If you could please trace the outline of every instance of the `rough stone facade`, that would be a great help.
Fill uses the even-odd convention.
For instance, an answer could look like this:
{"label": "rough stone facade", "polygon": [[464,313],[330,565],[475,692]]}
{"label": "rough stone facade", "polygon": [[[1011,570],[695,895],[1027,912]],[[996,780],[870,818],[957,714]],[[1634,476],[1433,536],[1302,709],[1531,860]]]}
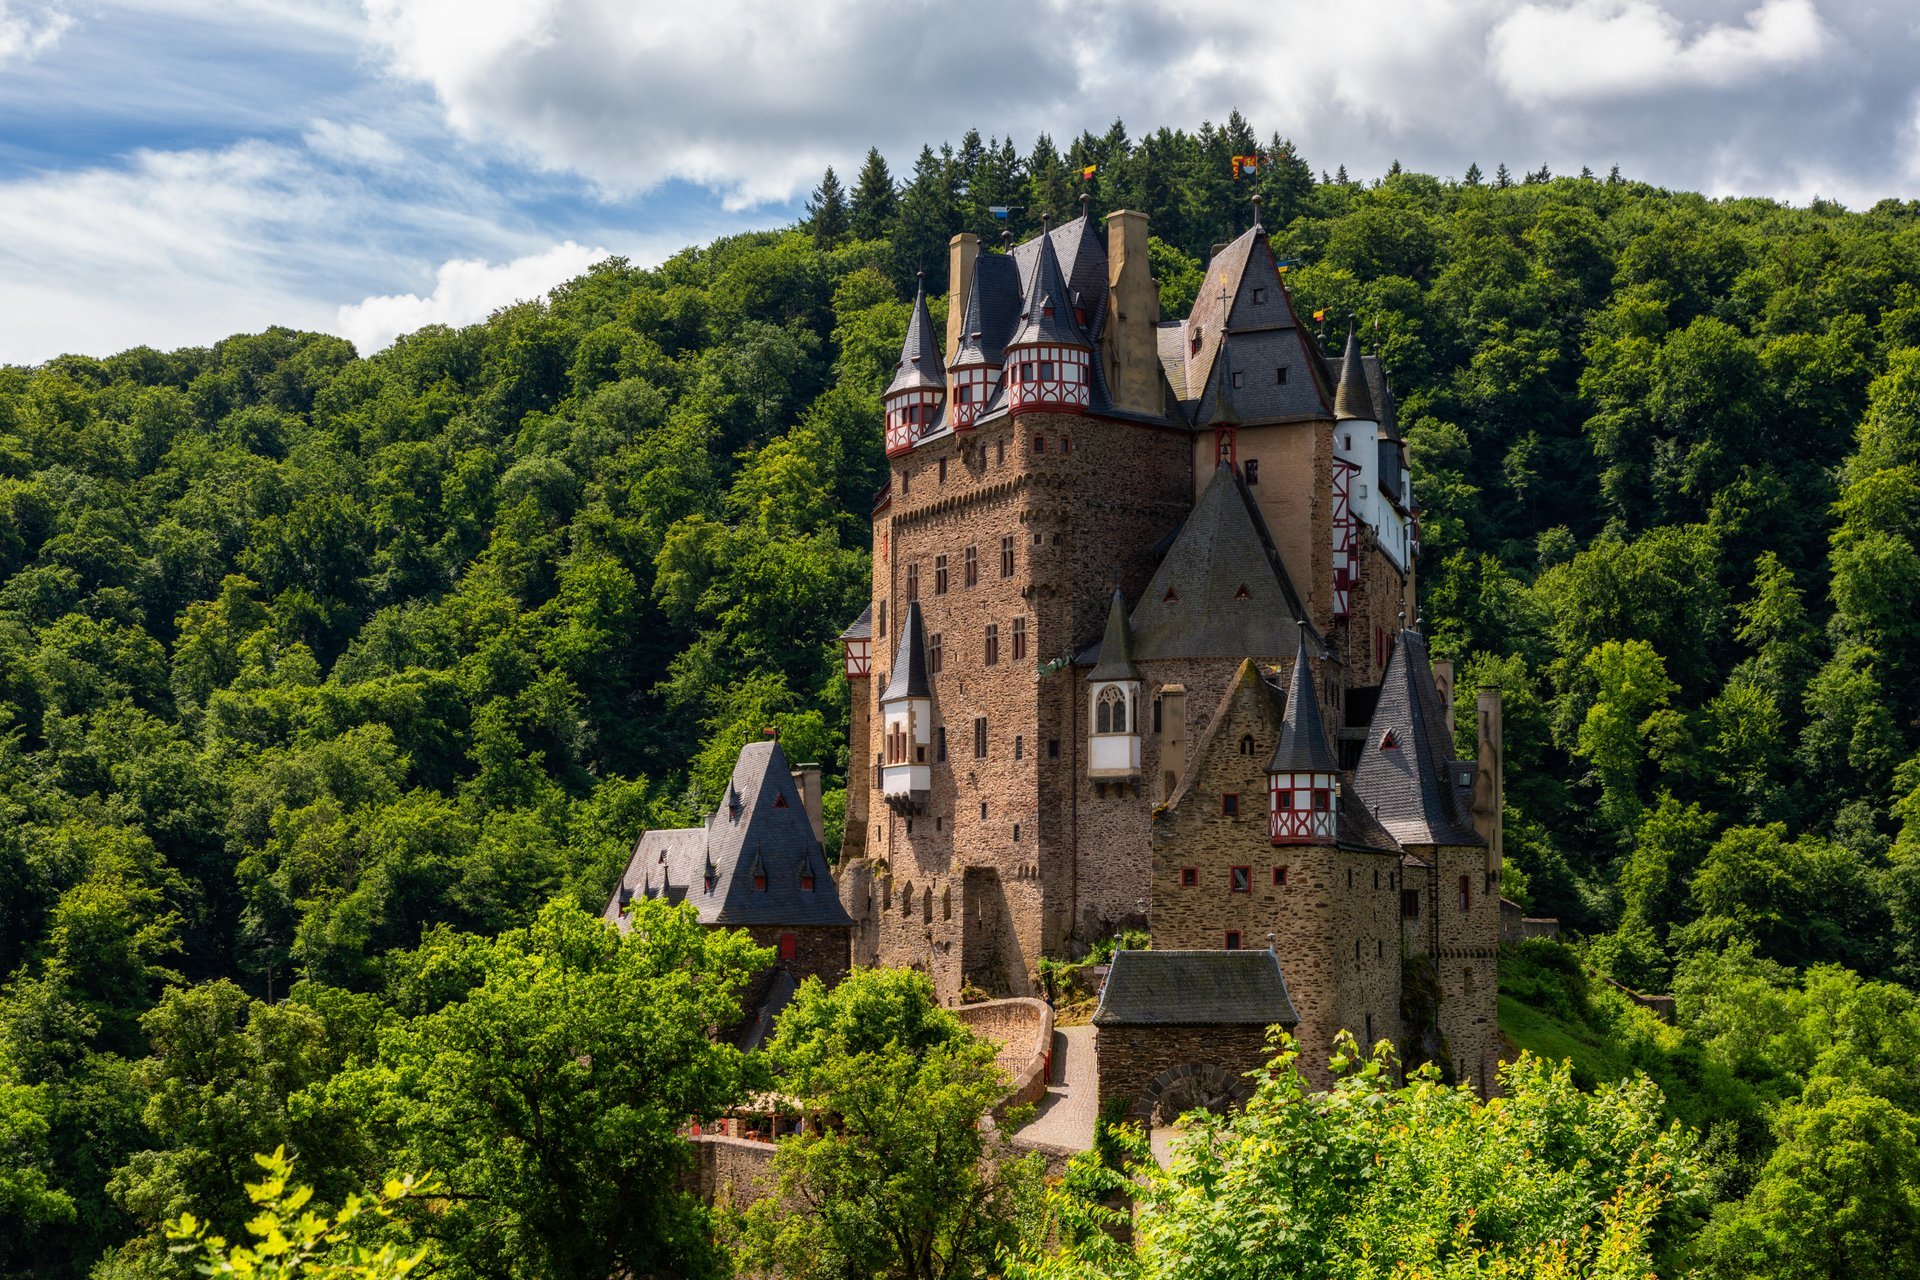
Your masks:
{"label": "rough stone facade", "polygon": [[775,968],[788,971],[797,983],[816,976],[827,986],[835,985],[846,976],[851,964],[849,930],[836,927],[764,925],[752,925],[746,929],[755,945],[772,949],[776,952]]}
{"label": "rough stone facade", "polygon": [[1270,1058],[1266,1029],[1255,1026],[1123,1026],[1098,1028],[1095,1037],[1100,1106],[1115,1098],[1129,1099],[1131,1116],[1152,1124],[1169,1123],[1185,1111],[1202,1108],[1222,1111],[1242,1104],[1252,1095],[1254,1084],[1246,1075],[1264,1065]]}

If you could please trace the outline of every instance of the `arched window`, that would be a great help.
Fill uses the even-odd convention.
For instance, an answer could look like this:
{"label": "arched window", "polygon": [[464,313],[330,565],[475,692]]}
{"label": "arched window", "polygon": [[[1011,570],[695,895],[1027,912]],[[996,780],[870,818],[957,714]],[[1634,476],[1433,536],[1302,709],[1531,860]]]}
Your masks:
{"label": "arched window", "polygon": [[1255,743],[1252,734],[1241,737],[1239,744],[1239,754],[1246,756],[1254,754]]}
{"label": "arched window", "polygon": [[1108,686],[1099,693],[1096,705],[1096,732],[1122,734],[1127,732],[1128,717],[1126,696],[1123,690],[1116,686]]}

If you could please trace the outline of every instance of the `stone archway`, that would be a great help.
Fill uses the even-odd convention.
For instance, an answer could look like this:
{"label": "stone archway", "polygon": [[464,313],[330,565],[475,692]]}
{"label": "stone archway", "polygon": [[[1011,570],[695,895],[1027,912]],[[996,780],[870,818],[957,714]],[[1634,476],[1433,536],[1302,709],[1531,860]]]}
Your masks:
{"label": "stone archway", "polygon": [[1214,1063],[1186,1063],[1168,1069],[1155,1078],[1136,1106],[1136,1114],[1153,1127],[1170,1125],[1181,1115],[1193,1110],[1208,1110],[1222,1115],[1243,1105],[1251,1098],[1254,1088],[1252,1080],[1235,1075]]}

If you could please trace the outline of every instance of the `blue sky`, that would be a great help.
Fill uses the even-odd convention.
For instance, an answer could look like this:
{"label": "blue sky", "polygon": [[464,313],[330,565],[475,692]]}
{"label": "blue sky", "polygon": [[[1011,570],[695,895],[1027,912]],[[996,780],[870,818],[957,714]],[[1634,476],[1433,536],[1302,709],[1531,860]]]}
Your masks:
{"label": "blue sky", "polygon": [[870,144],[904,170],[921,142],[956,138],[971,125],[1027,148],[1041,130],[1062,140],[1122,117],[1136,133],[1163,123],[1190,127],[1238,106],[1260,130],[1289,134],[1315,166],[1378,174],[1393,158],[1424,171],[1621,165],[1630,176],[1722,194],[1838,198],[1854,206],[1920,193],[1920,10],[1858,0],[1202,0],[975,0],[959,24],[952,6],[906,0],[197,0],[0,0],[0,362],[198,343],[276,323],[340,332],[370,351],[422,322],[466,323],[515,298],[535,296],[609,252],[646,263],[728,231],[787,223],[826,163],[848,176]]}

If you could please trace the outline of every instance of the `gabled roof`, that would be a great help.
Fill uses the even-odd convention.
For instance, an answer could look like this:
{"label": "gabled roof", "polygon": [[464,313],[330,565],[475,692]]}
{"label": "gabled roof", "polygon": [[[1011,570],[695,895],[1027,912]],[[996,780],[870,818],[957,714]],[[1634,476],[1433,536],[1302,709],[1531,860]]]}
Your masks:
{"label": "gabled roof", "polygon": [[1333,773],[1339,771],[1338,758],[1329,747],[1313,684],[1304,634],[1296,655],[1290,680],[1285,713],[1277,745],[1268,767],[1268,773]]}
{"label": "gabled roof", "polygon": [[1298,1020],[1277,955],[1271,950],[1203,951],[1117,950],[1092,1021],[1095,1026],[1134,1026],[1297,1025]]}
{"label": "gabled roof", "polygon": [[[1185,378],[1169,380],[1199,398],[1190,408],[1192,421],[1204,424],[1214,420],[1218,362],[1226,357],[1230,371],[1247,375],[1233,399],[1239,420],[1250,424],[1321,419],[1330,417],[1332,386],[1324,358],[1309,333],[1299,324],[1265,232],[1257,225],[1215,254],[1184,330]],[[1222,351],[1227,335],[1233,336],[1229,355]],[[1288,371],[1284,383],[1277,374],[1280,369]]]}
{"label": "gabled roof", "polygon": [[919,601],[910,601],[900,629],[900,637],[889,681],[881,696],[883,700],[890,699],[931,696],[924,639],[924,630]]}
{"label": "gabled roof", "polygon": [[1101,644],[1098,663],[1088,677],[1089,682],[1114,681],[1137,681],[1141,679],[1140,673],[1132,658],[1130,630],[1127,619],[1123,592],[1117,586],[1112,596],[1105,630]]}
{"label": "gabled roof", "polygon": [[1355,325],[1351,320],[1335,400],[1335,418],[1340,421],[1351,420],[1378,422],[1362,358]]}
{"label": "gabled roof", "polygon": [[944,389],[944,362],[939,341],[935,335],[922,280],[917,292],[895,376],[883,394],[890,395],[903,391],[923,388]]}
{"label": "gabled roof", "polygon": [[1483,845],[1454,779],[1450,719],[1431,672],[1424,640],[1415,630],[1401,630],[1389,661],[1361,759],[1353,774],[1356,792],[1384,829],[1403,845]]}
{"label": "gabled roof", "polygon": [[[1178,657],[1278,657],[1297,648],[1306,613],[1253,500],[1237,473],[1225,464],[1218,469],[1162,559],[1132,615],[1133,657],[1139,661]],[[1317,651],[1326,652],[1317,635],[1312,641]]]}
{"label": "gabled roof", "polygon": [[1214,363],[1215,373],[1205,417],[1200,420],[1200,425],[1215,427],[1239,426],[1241,419],[1234,397],[1232,378],[1235,372],[1232,366],[1230,339],[1224,336]]}
{"label": "gabled roof", "polygon": [[[694,904],[702,925],[769,925],[850,927],[853,922],[838,899],[837,889],[788,764],[776,740],[747,743],[738,757],[727,795],[705,827],[644,832],[603,915],[625,928],[623,909],[635,896]],[[765,875],[765,889],[755,889],[755,875]]]}

